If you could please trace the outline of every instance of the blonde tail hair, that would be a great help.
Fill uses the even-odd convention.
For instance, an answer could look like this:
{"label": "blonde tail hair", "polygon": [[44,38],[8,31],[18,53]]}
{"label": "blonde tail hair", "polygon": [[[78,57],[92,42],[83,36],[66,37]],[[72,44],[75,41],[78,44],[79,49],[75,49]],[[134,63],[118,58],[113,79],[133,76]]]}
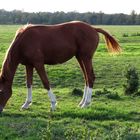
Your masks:
{"label": "blonde tail hair", "polygon": [[116,53],[117,54],[122,52],[122,50],[119,44],[116,40],[115,38],[105,31],[103,29],[99,28],[95,28],[96,31],[103,34],[105,36],[105,40],[107,45],[107,48],[110,53]]}

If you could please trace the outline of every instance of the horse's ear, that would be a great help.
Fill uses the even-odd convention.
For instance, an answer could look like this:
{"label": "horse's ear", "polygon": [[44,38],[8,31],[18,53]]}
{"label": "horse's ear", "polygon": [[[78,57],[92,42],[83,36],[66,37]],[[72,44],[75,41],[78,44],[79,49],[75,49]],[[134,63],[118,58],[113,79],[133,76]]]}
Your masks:
{"label": "horse's ear", "polygon": [[1,71],[0,74],[0,83],[4,82],[4,78],[5,77],[1,76]]}
{"label": "horse's ear", "polygon": [[2,81],[1,74],[1,68],[0,71],[0,83]]}
{"label": "horse's ear", "polygon": [[0,71],[0,82],[2,82],[1,73],[1,68]]}

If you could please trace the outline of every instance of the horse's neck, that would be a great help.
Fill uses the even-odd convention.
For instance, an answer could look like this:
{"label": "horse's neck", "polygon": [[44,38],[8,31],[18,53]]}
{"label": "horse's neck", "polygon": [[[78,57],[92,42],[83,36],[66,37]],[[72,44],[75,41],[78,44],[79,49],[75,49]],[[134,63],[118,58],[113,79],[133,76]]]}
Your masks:
{"label": "horse's neck", "polygon": [[3,63],[1,72],[0,77],[0,81],[3,80],[4,80],[4,84],[9,85],[7,86],[12,86],[12,84],[16,70],[19,63],[18,47],[19,42],[18,38],[19,40],[20,30],[15,36],[15,37],[12,42],[8,50],[7,51],[5,59]]}
{"label": "horse's neck", "polygon": [[11,58],[10,53],[8,53],[6,58],[3,64],[1,72],[0,79],[3,79],[5,84],[8,86],[12,86],[12,84],[14,76],[15,73],[18,65],[17,61],[13,55]]}

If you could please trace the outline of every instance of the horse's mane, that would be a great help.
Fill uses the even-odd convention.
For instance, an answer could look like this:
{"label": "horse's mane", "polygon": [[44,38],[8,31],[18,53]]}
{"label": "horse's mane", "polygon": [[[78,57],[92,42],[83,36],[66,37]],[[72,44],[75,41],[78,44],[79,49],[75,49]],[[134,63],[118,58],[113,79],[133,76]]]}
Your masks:
{"label": "horse's mane", "polygon": [[10,45],[10,46],[7,51],[3,62],[0,74],[0,80],[4,78],[5,79],[7,79],[8,75],[9,77],[8,73],[10,73],[10,67],[9,69],[10,64],[12,66],[14,66],[14,60],[12,61],[13,56],[15,55],[14,51],[17,43],[19,42],[21,34],[26,31],[29,27],[33,26],[32,24],[28,24],[23,26],[17,30],[14,38],[11,44]]}
{"label": "horse's mane", "polygon": [[27,29],[32,26],[34,25],[31,24],[27,24],[19,28],[16,32],[15,37],[16,37],[20,34],[22,33]]}

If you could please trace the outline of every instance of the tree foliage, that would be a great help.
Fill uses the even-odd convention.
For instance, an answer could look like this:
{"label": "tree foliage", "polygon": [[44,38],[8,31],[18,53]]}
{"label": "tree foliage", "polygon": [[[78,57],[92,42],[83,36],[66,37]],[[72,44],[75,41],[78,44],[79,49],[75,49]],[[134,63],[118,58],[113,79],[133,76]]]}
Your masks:
{"label": "tree foliage", "polygon": [[91,12],[82,13],[74,12],[67,12],[69,13],[61,12],[56,12],[52,13],[48,12],[42,12],[32,13],[24,12],[19,10],[7,11],[3,9],[0,9],[0,24],[24,24],[28,23],[39,24],[55,24],[69,21],[76,20],[84,21],[85,22],[96,25],[98,24],[103,25],[140,25],[140,14],[135,14],[137,13],[133,10],[130,15],[124,14],[123,13],[117,14],[106,14],[100,11],[99,13]]}

